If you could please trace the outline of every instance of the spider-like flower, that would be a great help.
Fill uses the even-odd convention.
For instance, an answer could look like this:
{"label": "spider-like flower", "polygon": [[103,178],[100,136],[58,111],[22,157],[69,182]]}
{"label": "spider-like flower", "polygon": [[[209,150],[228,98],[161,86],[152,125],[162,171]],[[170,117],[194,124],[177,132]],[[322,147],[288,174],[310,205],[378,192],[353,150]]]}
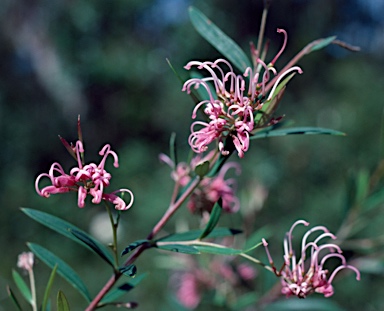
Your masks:
{"label": "spider-like flower", "polygon": [[[204,62],[194,61],[189,62],[184,68],[189,70],[195,65],[199,70],[204,69],[209,73],[209,77],[188,79],[184,84],[182,90],[190,94],[192,86],[196,89],[202,86],[207,91],[209,98],[198,103],[193,110],[192,116],[195,120],[198,108],[204,107],[204,112],[207,117],[207,122],[196,121],[191,124],[191,134],[189,138],[189,144],[194,152],[201,153],[207,150],[209,145],[216,140],[220,151],[223,155],[228,155],[229,151],[225,149],[225,143],[228,138],[232,141],[239,157],[242,158],[250,146],[250,137],[258,125],[255,121],[256,114],[262,109],[264,104],[276,100],[276,88],[283,78],[294,71],[302,73],[301,69],[296,66],[290,68],[278,74],[273,65],[285,48],[287,40],[286,30],[278,29],[278,33],[284,33],[284,43],[282,48],[268,65],[259,57],[255,56],[255,68],[248,67],[242,75],[236,75],[231,64],[227,60],[218,59],[214,62],[208,61]],[[267,84],[275,78],[274,84]],[[221,67],[228,67],[226,71]],[[209,83],[213,84],[213,91]],[[260,54],[254,51],[254,55]]]}
{"label": "spider-like flower", "polygon": [[[268,244],[264,239],[262,240],[271,266],[276,275],[281,277],[282,288],[281,292],[288,297],[294,295],[300,298],[305,298],[310,294],[315,292],[323,294],[326,298],[332,296],[334,292],[332,282],[336,274],[341,270],[347,268],[353,270],[356,274],[356,279],[360,280],[360,271],[355,267],[347,264],[345,257],[341,253],[343,252],[338,245],[332,243],[320,244],[318,243],[325,238],[337,239],[325,226],[316,226],[306,232],[302,239],[300,257],[297,257],[292,247],[292,233],[295,227],[300,224],[307,226],[310,224],[303,220],[298,220],[291,227],[284,240],[284,263],[280,271],[276,269],[268,249]],[[331,258],[338,258],[342,263],[330,273],[325,267],[325,263]],[[313,242],[307,242],[309,236],[316,231],[322,232]],[[319,256],[323,252],[328,251],[325,255]],[[307,254],[309,254],[309,258],[307,260]]]}
{"label": "spider-like flower", "polygon": [[[43,173],[38,176],[35,182],[35,188],[38,194],[43,197],[48,197],[52,194],[74,191],[78,192],[78,206],[82,209],[85,205],[85,200],[88,194],[92,196],[92,203],[98,204],[103,200],[111,202],[115,205],[115,209],[120,210],[127,210],[132,206],[134,198],[133,193],[128,189],[120,189],[110,193],[104,193],[104,189],[110,185],[111,174],[104,169],[107,156],[111,155],[114,160],[114,166],[118,168],[118,157],[116,153],[112,151],[109,144],[106,144],[98,154],[103,157],[99,164],[91,163],[84,166],[81,155],[84,153],[83,143],[78,139],[74,148],[74,153],[78,162],[78,166],[71,169],[67,175],[61,165],[57,162],[53,163],[48,173]],[[41,189],[40,190],[39,183],[42,177],[48,177],[52,184]],[[130,201],[127,205],[124,200],[115,194],[127,192],[130,197]]]}

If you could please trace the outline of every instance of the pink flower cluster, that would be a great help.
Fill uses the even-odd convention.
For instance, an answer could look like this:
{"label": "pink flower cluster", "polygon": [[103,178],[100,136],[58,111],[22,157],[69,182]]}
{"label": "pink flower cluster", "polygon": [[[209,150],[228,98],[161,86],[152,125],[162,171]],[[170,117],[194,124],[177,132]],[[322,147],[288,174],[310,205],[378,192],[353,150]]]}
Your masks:
{"label": "pink flower cluster", "polygon": [[18,267],[27,271],[31,271],[33,267],[34,263],[34,256],[32,252],[23,252],[18,256],[18,260],[17,265]]}
{"label": "pink flower cluster", "polygon": [[[106,144],[98,154],[103,157],[99,164],[91,163],[84,166],[81,156],[84,152],[83,143],[78,139],[74,148],[78,164],[78,166],[71,169],[67,175],[61,165],[57,162],[53,163],[48,173],[43,173],[38,176],[35,183],[35,188],[38,194],[43,197],[48,197],[52,194],[63,193],[74,191],[78,192],[78,206],[82,209],[85,205],[85,200],[88,195],[92,196],[92,203],[98,204],[103,200],[111,202],[115,205],[115,209],[120,210],[127,210],[132,206],[134,198],[132,192],[127,189],[120,189],[110,193],[104,193],[104,189],[110,185],[111,174],[106,171],[104,167],[107,158],[110,154],[114,160],[114,166],[118,168],[118,157],[116,153],[112,151],[109,144]],[[41,189],[39,187],[40,180],[44,177],[48,177],[52,184]],[[130,201],[127,205],[122,198],[116,195],[118,193],[128,193],[130,196]]]}
{"label": "pink flower cluster", "polygon": [[[360,280],[360,271],[355,267],[347,264],[345,259],[339,246],[333,243],[319,244],[319,242],[325,238],[337,239],[325,226],[316,226],[306,232],[303,237],[301,243],[301,250],[300,257],[297,258],[292,248],[292,233],[295,227],[300,224],[309,225],[309,223],[303,220],[298,220],[291,227],[284,240],[284,263],[280,271],[277,271],[274,265],[268,249],[268,244],[263,238],[263,244],[266,250],[269,261],[276,275],[281,277],[282,289],[282,293],[288,297],[294,295],[300,298],[305,298],[310,294],[315,292],[323,294],[326,298],[332,296],[334,292],[332,282],[336,274],[341,270],[347,268],[353,270],[356,274],[356,279]],[[325,267],[325,263],[331,258],[338,258],[342,263],[330,273]],[[313,241],[308,243],[307,239],[312,233],[317,231],[323,232]],[[325,255],[321,256],[319,255],[325,251],[329,251]],[[307,253],[310,255],[307,261]]]}
{"label": "pink flower cluster", "polygon": [[[255,124],[255,116],[262,108],[265,102],[271,101],[277,86],[284,77],[293,71],[302,72],[300,68],[296,66],[290,68],[284,72],[278,74],[273,65],[285,48],[287,40],[287,34],[285,30],[278,29],[278,32],[284,34],[284,43],[282,48],[272,61],[268,65],[256,55],[260,54],[254,50],[255,62],[255,69],[248,67],[242,75],[236,75],[230,63],[223,59],[219,59],[214,62],[206,61],[207,62],[191,61],[184,68],[190,70],[194,65],[199,69],[204,69],[209,73],[209,77],[199,78],[192,78],[185,82],[182,90],[190,93],[192,85],[196,89],[203,85],[210,99],[202,101],[195,106],[191,117],[195,120],[197,110],[203,106],[204,112],[209,120],[208,122],[196,121],[191,124],[191,134],[189,137],[189,143],[193,151],[197,153],[202,153],[208,149],[208,145],[217,140],[219,150],[224,156],[230,152],[224,148],[227,137],[231,139],[237,151],[239,157],[242,158],[249,147],[250,143],[250,137],[257,124]],[[267,99],[265,100],[269,88],[267,84],[273,76],[277,78]],[[228,71],[223,70],[222,65],[227,67]],[[214,88],[213,92],[209,83],[212,83]]]}
{"label": "pink flower cluster", "polygon": [[[238,211],[240,207],[239,199],[235,196],[236,184],[236,180],[232,178],[228,179],[224,179],[225,175],[230,168],[234,168],[239,176],[241,170],[239,164],[231,162],[224,165],[215,177],[204,177],[197,188],[193,192],[187,204],[188,209],[194,214],[206,211],[210,212],[217,201],[222,198],[223,210],[230,213],[233,213]],[[186,186],[191,181],[191,174],[194,170],[196,166],[204,161],[200,156],[194,157],[189,165],[184,162],[180,162],[175,166],[172,160],[167,156],[161,153],[160,160],[170,166],[173,170],[171,174],[172,179],[182,187]],[[205,158],[209,158],[211,154],[210,154]]]}

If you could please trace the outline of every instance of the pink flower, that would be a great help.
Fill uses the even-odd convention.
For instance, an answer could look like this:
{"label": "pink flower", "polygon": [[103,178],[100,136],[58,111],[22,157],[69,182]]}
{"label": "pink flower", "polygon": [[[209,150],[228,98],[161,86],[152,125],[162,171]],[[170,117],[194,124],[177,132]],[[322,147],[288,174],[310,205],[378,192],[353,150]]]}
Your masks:
{"label": "pink flower", "polygon": [[[184,84],[182,90],[190,94],[192,86],[196,89],[202,86],[206,91],[209,98],[198,103],[193,110],[192,119],[196,118],[197,110],[203,107],[208,122],[196,121],[191,124],[191,133],[189,137],[189,144],[194,152],[199,153],[206,151],[212,142],[216,142],[221,153],[226,156],[230,152],[224,148],[226,139],[231,139],[239,157],[242,158],[249,147],[251,134],[258,125],[255,121],[255,117],[262,108],[265,103],[270,103],[276,95],[276,87],[287,74],[295,71],[302,73],[301,69],[296,66],[278,74],[273,66],[285,48],[287,40],[286,30],[278,29],[278,33],[284,33],[284,43],[281,49],[268,65],[258,57],[259,53],[255,49],[253,52],[255,68],[248,67],[242,75],[236,75],[230,63],[223,59],[218,59],[214,62],[191,61],[185,67],[188,71],[195,65],[200,70],[204,69],[209,73],[208,77],[188,79]],[[271,87],[267,85],[276,75],[277,79],[272,88],[266,100],[266,96]],[[213,85],[214,93],[210,87],[211,83]]]}
{"label": "pink flower", "polygon": [[[121,189],[108,194],[104,193],[105,188],[110,185],[111,174],[105,170],[105,163],[108,156],[112,156],[114,160],[114,166],[118,168],[118,157],[116,153],[112,151],[109,144],[106,144],[98,154],[103,157],[99,164],[92,163],[84,165],[82,161],[82,157],[84,150],[82,142],[78,140],[75,146],[74,151],[78,164],[78,166],[71,169],[68,176],[58,162],[53,163],[48,173],[39,174],[35,182],[35,188],[39,196],[48,197],[52,194],[74,191],[78,192],[78,206],[82,209],[85,205],[85,200],[88,194],[92,197],[92,203],[98,204],[103,200],[111,202],[115,205],[115,209],[120,210],[127,210],[132,206],[134,198],[132,192],[127,189]],[[52,184],[41,189],[39,187],[40,180],[44,177],[48,177]],[[116,193],[128,193],[130,197],[130,201],[127,205],[124,200],[117,196]],[[65,141],[66,147],[68,145]]]}
{"label": "pink flower", "polygon": [[[305,298],[310,294],[315,292],[323,294],[326,298],[332,296],[334,292],[332,282],[336,274],[341,270],[347,268],[353,270],[356,274],[356,279],[360,280],[360,271],[355,267],[347,264],[345,259],[339,246],[333,243],[319,244],[319,242],[325,238],[337,239],[325,226],[317,226],[307,231],[302,238],[300,257],[296,257],[295,253],[292,248],[292,233],[294,228],[300,224],[309,225],[309,223],[303,220],[298,220],[292,226],[289,232],[287,232],[284,241],[284,263],[280,271],[276,270],[268,249],[268,244],[264,239],[262,240],[271,266],[277,276],[281,277],[282,289],[282,293],[288,297],[294,295],[300,298]],[[341,264],[331,273],[324,266],[329,258],[337,258],[341,260]],[[321,232],[313,242],[307,242],[308,236],[317,231]],[[323,252],[328,251],[325,255],[319,256]],[[309,258],[307,259],[307,253],[309,253]]]}
{"label": "pink flower", "polygon": [[176,294],[177,298],[181,304],[185,307],[189,309],[195,309],[199,304],[201,300],[201,292],[199,284],[200,282],[195,274],[190,272],[186,272],[181,276],[180,283],[179,287]]}
{"label": "pink flower", "polygon": [[192,194],[187,204],[188,209],[193,213],[201,213],[204,211],[210,212],[217,201],[221,198],[222,202],[223,210],[229,213],[234,213],[238,211],[240,207],[239,199],[235,195],[236,182],[233,178],[225,180],[224,177],[226,173],[230,168],[234,168],[237,174],[240,174],[240,167],[237,163],[229,162],[222,167],[218,175],[212,178],[204,177],[197,189]]}
{"label": "pink flower", "polygon": [[23,252],[18,256],[18,260],[17,265],[18,267],[27,271],[31,271],[33,267],[34,261],[34,256],[32,252]]}

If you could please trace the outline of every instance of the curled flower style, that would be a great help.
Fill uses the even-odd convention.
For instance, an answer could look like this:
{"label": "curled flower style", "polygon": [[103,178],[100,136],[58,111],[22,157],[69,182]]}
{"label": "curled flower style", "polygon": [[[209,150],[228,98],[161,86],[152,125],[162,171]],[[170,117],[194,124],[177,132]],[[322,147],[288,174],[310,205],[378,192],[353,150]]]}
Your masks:
{"label": "curled flower style", "polygon": [[[204,107],[204,112],[207,117],[207,122],[196,121],[191,124],[191,133],[189,137],[189,144],[194,152],[199,153],[206,151],[211,143],[216,141],[220,152],[225,156],[230,152],[224,148],[226,139],[231,139],[239,157],[242,158],[250,146],[250,137],[258,125],[255,121],[255,117],[263,107],[264,103],[270,103],[276,96],[277,87],[286,76],[294,71],[302,73],[300,67],[294,66],[278,74],[274,67],[275,63],[284,50],[287,42],[287,32],[279,28],[278,32],[284,34],[284,44],[272,61],[267,65],[260,57],[255,58],[255,68],[248,67],[242,75],[236,75],[230,63],[223,59],[218,59],[214,62],[207,61],[203,62],[195,61],[189,62],[184,68],[188,70],[195,66],[200,70],[205,69],[208,73],[209,77],[188,79],[184,84],[182,90],[190,94],[192,86],[196,89],[201,86],[207,91],[209,99],[202,101],[195,106],[191,117],[195,119],[198,108]],[[273,78],[277,78],[273,85],[268,84]],[[228,67],[227,72],[222,67]],[[210,86],[211,82],[213,86],[213,91]],[[253,52],[254,56],[260,54]],[[265,99],[268,92],[269,96]]]}
{"label": "curled flower style", "polygon": [[[305,298],[314,292],[323,294],[326,298],[332,296],[334,292],[332,282],[336,274],[341,270],[347,268],[353,270],[356,274],[356,279],[360,280],[360,271],[355,267],[347,264],[345,257],[341,253],[343,252],[338,245],[332,243],[322,244],[318,243],[325,238],[337,239],[325,226],[316,226],[306,232],[302,239],[300,257],[296,257],[292,247],[292,233],[295,227],[300,224],[307,226],[310,224],[303,220],[297,220],[286,234],[284,241],[284,263],[280,271],[276,270],[271,256],[268,249],[268,243],[263,239],[262,241],[264,246],[270,263],[273,270],[277,276],[281,277],[282,288],[281,292],[288,297],[294,295],[300,298]],[[325,263],[331,258],[338,258],[342,263],[330,273],[325,267]],[[307,242],[308,238],[312,233],[317,231],[321,232],[313,242]],[[323,252],[328,251],[324,256],[319,255]],[[307,260],[307,254],[309,254],[309,258]]]}
{"label": "curled flower style", "polygon": [[[78,166],[71,169],[67,175],[61,165],[57,162],[53,163],[48,173],[43,173],[38,176],[35,182],[35,188],[37,193],[43,197],[48,197],[52,194],[74,191],[78,192],[78,206],[82,209],[85,205],[85,200],[88,194],[92,196],[92,203],[98,204],[103,200],[108,201],[115,205],[115,209],[120,210],[127,210],[132,206],[134,198],[133,193],[127,189],[120,189],[109,194],[104,193],[104,189],[110,185],[111,174],[106,171],[104,167],[108,156],[112,156],[114,160],[114,166],[118,168],[118,157],[116,153],[112,151],[110,145],[106,144],[98,154],[103,157],[99,164],[91,163],[84,166],[81,156],[84,152],[83,144],[79,139],[76,143],[74,150],[78,164]],[[39,187],[40,180],[44,177],[48,177],[52,184],[41,189]],[[116,193],[128,193],[131,201],[127,204],[123,199],[116,195]]]}

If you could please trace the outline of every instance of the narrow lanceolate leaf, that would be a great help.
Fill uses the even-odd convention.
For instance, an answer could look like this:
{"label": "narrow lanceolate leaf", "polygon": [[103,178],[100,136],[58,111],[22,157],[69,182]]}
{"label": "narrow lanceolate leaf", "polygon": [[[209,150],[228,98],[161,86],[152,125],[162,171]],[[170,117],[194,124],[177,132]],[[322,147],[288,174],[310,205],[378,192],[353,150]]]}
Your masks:
{"label": "narrow lanceolate leaf", "polygon": [[68,303],[67,299],[62,291],[59,291],[57,297],[57,310],[60,311],[70,311],[69,303]]}
{"label": "narrow lanceolate leaf", "polygon": [[200,35],[204,38],[235,66],[243,73],[247,67],[252,67],[250,61],[242,49],[229,37],[201,12],[197,9],[193,7],[190,7],[189,12],[190,18],[193,25]]}
{"label": "narrow lanceolate leaf", "polygon": [[201,235],[198,239],[201,240],[210,234],[212,231],[216,226],[220,218],[222,210],[222,200],[220,197],[219,199],[215,204],[213,208],[211,213],[210,218],[204,230]]}
{"label": "narrow lanceolate leaf", "polygon": [[102,299],[101,304],[108,304],[113,302],[137,286],[146,276],[146,274],[141,274],[143,275],[138,276],[134,279],[133,279],[129,282],[123,284],[116,288],[115,288],[108,292],[108,294]]}
{"label": "narrow lanceolate leaf", "polygon": [[178,244],[168,244],[162,245],[160,244],[155,246],[159,249],[175,252],[189,254],[200,254],[200,251],[196,248],[194,246],[190,246]]}
{"label": "narrow lanceolate leaf", "polygon": [[196,175],[197,175],[201,178],[203,178],[209,171],[210,162],[209,161],[205,161],[196,166],[195,171]]}
{"label": "narrow lanceolate leaf", "polygon": [[57,265],[57,273],[63,277],[66,280],[77,290],[85,297],[88,302],[92,301],[91,300],[89,293],[85,285],[76,272],[67,264],[61,259],[43,247],[37,244],[31,243],[27,243],[28,246],[33,253],[52,269]]}
{"label": "narrow lanceolate leaf", "polygon": [[[85,246],[99,255],[105,260],[109,263],[114,263],[113,257],[108,248],[104,245],[95,239],[88,235],[88,234],[72,224],[50,214],[32,209],[26,208],[22,208],[22,210],[25,214],[31,218],[47,227],[80,244],[81,245]],[[85,240],[87,240],[96,248],[91,247],[89,244],[85,243]],[[80,234],[85,239],[79,239]],[[77,231],[77,236],[72,233]],[[96,253],[96,249],[98,250]]]}
{"label": "narrow lanceolate leaf", "polygon": [[83,231],[75,229],[76,228],[70,228],[69,230],[73,235],[90,248],[103,259],[113,267],[114,267],[114,263],[110,255],[110,254],[109,250],[106,250],[104,246],[99,242]]}
{"label": "narrow lanceolate leaf", "polygon": [[290,135],[328,135],[345,136],[345,133],[336,130],[324,128],[314,127],[294,127],[296,128],[281,129],[277,130],[265,131],[259,133],[255,133],[254,135],[249,138],[252,139],[257,139],[269,137],[274,137]]}
{"label": "narrow lanceolate leaf", "polygon": [[148,240],[144,240],[144,239],[142,240],[138,240],[130,244],[122,251],[121,256],[122,256],[130,252],[140,246],[146,244],[150,243],[150,241]]}
{"label": "narrow lanceolate leaf", "polygon": [[13,279],[19,290],[25,299],[30,303],[32,303],[32,297],[31,292],[24,280],[16,270],[12,270],[12,273]]}
{"label": "narrow lanceolate leaf", "polygon": [[198,245],[194,245],[195,248],[202,253],[206,253],[222,255],[238,255],[244,252],[241,250],[231,248],[214,246]]}
{"label": "narrow lanceolate leaf", "polygon": [[[197,239],[202,235],[203,231],[204,230],[191,230],[191,231],[173,234],[163,237],[156,241],[174,241],[172,242],[183,241],[195,240]],[[242,233],[242,230],[227,228],[216,228],[211,231],[211,233],[205,238],[216,238],[234,235],[241,233]]]}
{"label": "narrow lanceolate leaf", "polygon": [[11,288],[7,285],[7,287],[6,288],[9,296],[13,302],[18,311],[22,311],[21,307],[18,301]]}
{"label": "narrow lanceolate leaf", "polygon": [[331,36],[329,37],[317,40],[312,43],[313,45],[310,50],[309,52],[313,52],[314,51],[319,50],[327,46],[333,42],[336,38],[336,36]]}
{"label": "narrow lanceolate leaf", "polygon": [[44,311],[48,311],[48,309],[47,308],[49,295],[51,290],[58,266],[56,264],[52,271],[45,290],[43,298],[42,306],[41,310]]}

